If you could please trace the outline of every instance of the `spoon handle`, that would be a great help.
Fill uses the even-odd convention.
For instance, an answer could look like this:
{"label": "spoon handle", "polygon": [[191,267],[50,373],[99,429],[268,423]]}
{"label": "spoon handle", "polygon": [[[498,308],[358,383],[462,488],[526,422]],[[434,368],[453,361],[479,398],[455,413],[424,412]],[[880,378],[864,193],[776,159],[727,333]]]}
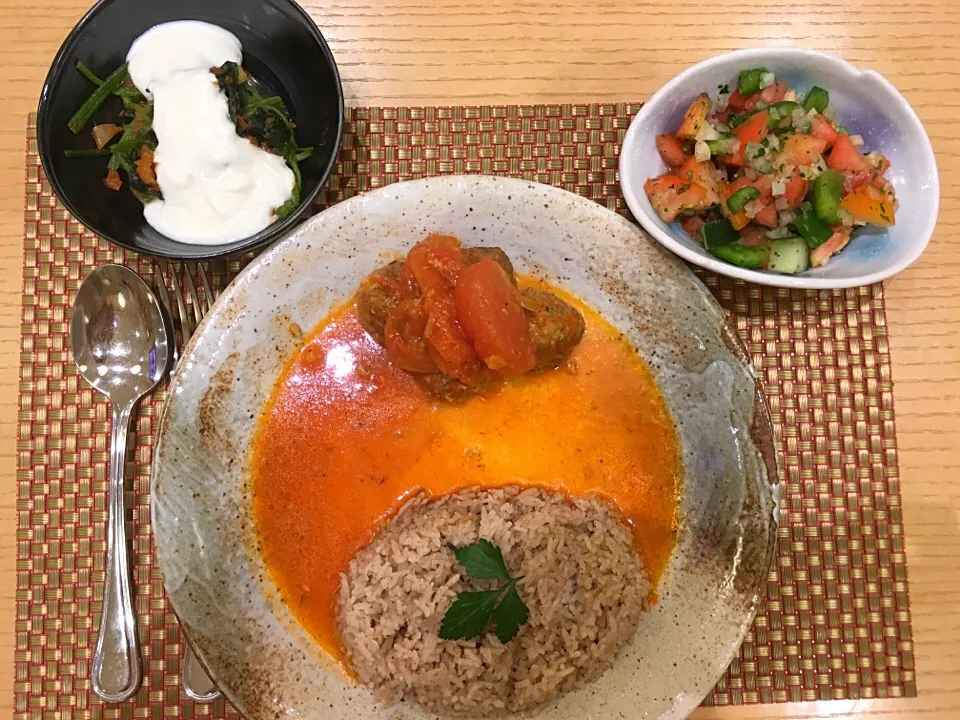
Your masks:
{"label": "spoon handle", "polygon": [[134,403],[128,403],[121,407],[114,403],[112,429],[108,508],[107,552],[100,628],[93,658],[91,681],[94,692],[105,701],[114,703],[124,701],[136,693],[142,678],[141,661],[133,603],[129,551],[125,520],[125,463],[128,427]]}

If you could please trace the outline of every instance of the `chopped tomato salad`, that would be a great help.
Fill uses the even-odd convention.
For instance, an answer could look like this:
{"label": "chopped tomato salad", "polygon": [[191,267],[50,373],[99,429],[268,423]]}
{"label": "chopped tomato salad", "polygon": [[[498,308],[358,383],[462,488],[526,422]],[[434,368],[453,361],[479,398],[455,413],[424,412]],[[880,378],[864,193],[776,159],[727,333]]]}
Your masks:
{"label": "chopped tomato salad", "polygon": [[892,183],[885,177],[891,162],[878,151],[864,153],[864,140],[838,123],[826,89],[815,86],[804,96],[763,67],[740,71],[734,89],[723,85],[714,101],[704,92],[692,102],[676,132],[657,135],[656,146],[669,171],[659,177],[647,179],[644,189],[655,211],[666,223],[679,222],[685,231],[702,242],[711,254],[729,263],[745,268],[792,274],[823,265],[848,244],[858,228],[868,225],[893,226],[898,203]]}

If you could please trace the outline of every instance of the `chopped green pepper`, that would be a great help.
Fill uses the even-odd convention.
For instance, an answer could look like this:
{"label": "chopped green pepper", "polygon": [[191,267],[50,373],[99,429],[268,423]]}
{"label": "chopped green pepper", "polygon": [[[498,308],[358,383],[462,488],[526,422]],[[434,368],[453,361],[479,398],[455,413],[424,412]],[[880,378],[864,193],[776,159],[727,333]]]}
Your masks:
{"label": "chopped green pepper", "polygon": [[728,118],[727,123],[731,129],[737,127],[742,124],[754,114],[753,112],[745,112],[743,113],[732,113]]}
{"label": "chopped green pepper", "polygon": [[739,140],[735,135],[727,133],[721,133],[720,137],[714,140],[708,140],[705,142],[713,155],[721,154],[725,154],[733,152],[734,147],[739,144]]}
{"label": "chopped green pepper", "polygon": [[738,83],[738,87],[740,94],[743,98],[749,97],[761,91],[762,76],[769,71],[764,68],[742,70],[739,75]]}
{"label": "chopped green pepper", "polygon": [[819,113],[823,113],[829,104],[829,93],[824,89],[814,85],[804,102],[804,109],[808,111],[814,109]]}
{"label": "chopped green pepper", "polygon": [[791,114],[796,109],[800,107],[798,103],[791,101],[783,101],[772,104],[768,110],[768,120],[767,125],[768,129],[773,129],[777,128],[780,122]]}
{"label": "chopped green pepper", "polygon": [[800,211],[796,213],[795,222],[798,232],[803,238],[810,249],[815,249],[825,242],[832,236],[833,232],[831,228],[813,212],[808,212]]}
{"label": "chopped green pepper", "polygon": [[750,202],[760,197],[760,191],[756,188],[751,186],[747,186],[739,189],[730,196],[727,201],[727,206],[731,213],[738,213]]}
{"label": "chopped green pepper", "polygon": [[840,222],[838,213],[844,181],[843,177],[839,172],[827,169],[816,178],[813,187],[813,206],[817,216],[827,224],[833,226]]}
{"label": "chopped green pepper", "polygon": [[711,253],[723,260],[737,266],[749,269],[759,269],[764,267],[769,259],[770,251],[769,247],[763,246],[747,246],[736,244],[728,244],[709,249]]}
{"label": "chopped green pepper", "polygon": [[739,240],[739,236],[727,219],[723,218],[718,220],[712,221],[704,224],[701,229],[704,245],[711,252],[718,247],[731,244]]}

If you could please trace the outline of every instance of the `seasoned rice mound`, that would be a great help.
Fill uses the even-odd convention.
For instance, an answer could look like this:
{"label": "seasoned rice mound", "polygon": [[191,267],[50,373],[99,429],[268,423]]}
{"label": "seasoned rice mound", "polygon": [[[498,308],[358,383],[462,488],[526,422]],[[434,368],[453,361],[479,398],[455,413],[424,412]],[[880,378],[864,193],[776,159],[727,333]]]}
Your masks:
{"label": "seasoned rice mound", "polygon": [[[435,712],[480,716],[533,709],[566,691],[595,679],[614,661],[618,648],[632,636],[651,587],[634,544],[633,534],[616,511],[598,499],[569,501],[565,496],[536,489],[507,488],[492,490],[470,490],[431,501],[421,496],[410,501],[369,546],[358,553],[341,579],[338,614],[342,641],[349,660],[360,681],[373,689],[385,704],[409,697]],[[471,641],[442,641],[438,634],[443,616],[460,591],[490,589],[497,584],[468,577],[452,551],[483,538],[489,540],[500,548],[512,577],[524,576],[517,589],[530,611],[529,620],[514,639],[504,646],[491,630]]]}

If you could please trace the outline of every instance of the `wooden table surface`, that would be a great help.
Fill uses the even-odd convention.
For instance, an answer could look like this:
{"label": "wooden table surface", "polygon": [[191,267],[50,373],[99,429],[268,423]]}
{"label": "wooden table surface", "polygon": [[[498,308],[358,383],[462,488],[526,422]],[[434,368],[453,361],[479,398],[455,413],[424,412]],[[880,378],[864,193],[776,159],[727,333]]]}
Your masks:
{"label": "wooden table surface", "polygon": [[[960,251],[952,236],[960,227],[960,5],[954,0],[827,0],[821,3],[778,3],[744,0],[709,3],[691,0],[387,0],[314,0],[305,3],[334,49],[349,104],[439,104],[643,100],[684,67],[720,52],[758,45],[795,45],[828,51],[885,74],[912,103],[931,136],[941,175],[941,208],[935,238],[919,262],[886,285],[892,357],[919,698],[908,700],[786,704],[696,711],[695,718],[788,717],[960,717],[960,372]],[[23,202],[25,117],[34,108],[45,73],[60,43],[87,8],[89,0],[0,0],[0,237],[0,629],[0,712],[4,718],[11,715],[15,576],[15,468]]]}

